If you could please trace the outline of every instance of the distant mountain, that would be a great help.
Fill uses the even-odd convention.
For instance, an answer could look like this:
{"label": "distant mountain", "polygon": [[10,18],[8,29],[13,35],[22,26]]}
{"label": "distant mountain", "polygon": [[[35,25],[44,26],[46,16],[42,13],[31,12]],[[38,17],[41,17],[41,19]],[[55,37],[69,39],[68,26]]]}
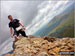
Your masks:
{"label": "distant mountain", "polygon": [[[71,11],[57,16],[51,21],[54,22],[52,25],[54,24],[58,24],[53,30],[48,33],[48,36],[59,37],[74,37],[74,9],[71,10]],[[55,22],[54,20],[55,18]]]}
{"label": "distant mountain", "polygon": [[65,12],[59,15],[58,15],[51,20],[48,24],[44,26],[39,30],[35,33],[35,35],[40,36],[45,36],[58,37],[74,37],[74,9],[71,10],[66,12]]}
{"label": "distant mountain", "polygon": [[67,6],[66,10],[63,11],[63,13],[71,11],[74,7],[75,5],[74,6],[75,3],[71,4],[68,8]]}

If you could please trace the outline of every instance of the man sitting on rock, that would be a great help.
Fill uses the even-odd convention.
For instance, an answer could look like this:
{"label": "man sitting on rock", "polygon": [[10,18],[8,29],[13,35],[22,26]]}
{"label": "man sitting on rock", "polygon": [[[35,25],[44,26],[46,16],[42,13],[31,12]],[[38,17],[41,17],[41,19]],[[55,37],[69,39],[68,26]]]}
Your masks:
{"label": "man sitting on rock", "polygon": [[[25,28],[24,25],[17,19],[13,19],[11,15],[9,15],[8,18],[10,20],[9,25],[11,35],[12,39],[14,36],[16,40],[20,39],[18,38],[19,34],[20,34],[25,37],[27,37],[25,31],[24,32]],[[14,35],[12,29],[12,27],[14,30]]]}

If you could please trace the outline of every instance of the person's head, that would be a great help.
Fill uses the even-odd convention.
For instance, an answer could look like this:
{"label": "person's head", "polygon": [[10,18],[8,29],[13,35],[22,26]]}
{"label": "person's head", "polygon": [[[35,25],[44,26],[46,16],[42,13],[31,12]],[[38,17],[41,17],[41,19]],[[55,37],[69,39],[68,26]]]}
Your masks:
{"label": "person's head", "polygon": [[11,15],[8,15],[8,18],[11,22],[13,19]]}

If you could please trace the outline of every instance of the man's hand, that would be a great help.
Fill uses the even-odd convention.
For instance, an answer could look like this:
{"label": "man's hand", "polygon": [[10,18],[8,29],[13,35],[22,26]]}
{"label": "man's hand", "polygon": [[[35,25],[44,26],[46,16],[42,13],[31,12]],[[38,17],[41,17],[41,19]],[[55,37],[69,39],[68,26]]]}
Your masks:
{"label": "man's hand", "polygon": [[13,39],[13,34],[11,36]]}
{"label": "man's hand", "polygon": [[26,29],[22,23],[21,22],[20,20],[19,23],[23,28],[24,31]]}
{"label": "man's hand", "polygon": [[25,27],[23,27],[23,30],[25,30]]}

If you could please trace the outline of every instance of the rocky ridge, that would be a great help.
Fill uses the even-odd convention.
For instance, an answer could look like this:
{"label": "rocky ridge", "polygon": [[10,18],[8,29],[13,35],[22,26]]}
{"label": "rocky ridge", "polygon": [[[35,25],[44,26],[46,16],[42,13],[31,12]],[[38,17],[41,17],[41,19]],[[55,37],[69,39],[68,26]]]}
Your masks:
{"label": "rocky ridge", "polygon": [[[44,36],[46,37],[39,37],[31,35],[29,35],[28,38],[20,36],[18,37],[20,38],[17,42],[16,39],[13,43],[13,48],[14,50],[12,54],[8,53],[4,56],[36,56],[34,55],[39,56],[44,56],[42,55],[46,56],[49,56],[60,55],[60,52],[74,52],[75,51],[74,46],[75,43],[74,42],[75,38],[67,38],[69,37],[63,38],[59,38]],[[68,55],[72,55],[70,54],[65,54]]]}

